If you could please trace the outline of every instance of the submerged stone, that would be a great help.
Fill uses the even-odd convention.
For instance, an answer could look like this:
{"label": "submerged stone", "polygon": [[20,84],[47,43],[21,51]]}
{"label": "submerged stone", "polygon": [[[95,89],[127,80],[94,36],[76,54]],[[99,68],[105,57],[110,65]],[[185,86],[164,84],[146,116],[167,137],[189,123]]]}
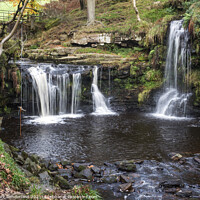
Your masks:
{"label": "submerged stone", "polygon": [[132,172],[136,172],[136,168],[135,161],[133,160],[129,160],[131,161],[126,161],[116,162],[116,165],[119,170],[123,171]]}
{"label": "submerged stone", "polygon": [[134,178],[132,176],[120,175],[120,182],[125,183],[131,183],[135,182]]}
{"label": "submerged stone", "polygon": [[174,179],[176,180],[171,180],[162,182],[160,183],[160,187],[168,188],[179,187],[179,188],[184,187],[184,185],[180,179]]}
{"label": "submerged stone", "polygon": [[111,176],[104,176],[102,179],[103,182],[106,183],[110,184],[118,182],[118,177],[114,175],[109,175]]}

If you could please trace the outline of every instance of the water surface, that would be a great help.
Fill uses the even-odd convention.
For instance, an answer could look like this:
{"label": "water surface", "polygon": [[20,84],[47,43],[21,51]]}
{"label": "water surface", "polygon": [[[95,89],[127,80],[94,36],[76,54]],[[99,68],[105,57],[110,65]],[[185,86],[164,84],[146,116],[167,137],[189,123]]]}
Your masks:
{"label": "water surface", "polygon": [[31,118],[23,118],[22,123],[22,137],[19,136],[19,118],[14,118],[8,119],[3,121],[3,126],[5,130],[1,132],[1,138],[5,141],[30,153],[35,153],[45,158],[54,159],[59,159],[64,158],[69,159],[73,162],[78,162],[83,161],[88,162],[92,162],[96,164],[101,164],[105,162],[113,162],[117,160],[132,159],[167,159],[170,152],[190,152],[195,153],[200,152],[200,130],[199,121],[196,119],[170,120],[156,118],[152,116],[141,113],[122,113],[118,115],[98,116],[88,114],[73,118],[65,116],[60,123],[44,124],[30,123]]}

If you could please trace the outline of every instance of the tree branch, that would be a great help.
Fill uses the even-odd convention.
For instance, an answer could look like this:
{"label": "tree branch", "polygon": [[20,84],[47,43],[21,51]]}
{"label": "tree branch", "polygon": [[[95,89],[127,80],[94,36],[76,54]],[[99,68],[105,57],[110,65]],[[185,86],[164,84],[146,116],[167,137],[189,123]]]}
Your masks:
{"label": "tree branch", "polygon": [[139,12],[136,6],[136,0],[132,0],[133,2],[133,7],[134,7],[137,18],[137,19],[140,23],[141,20],[139,14]]}
{"label": "tree branch", "polygon": [[20,13],[17,21],[14,26],[12,30],[0,43],[0,56],[2,55],[3,51],[3,47],[4,43],[10,39],[14,34],[16,30],[23,15],[23,13],[29,1],[30,0],[25,0],[24,4],[22,1],[23,6],[21,10],[20,9]]}

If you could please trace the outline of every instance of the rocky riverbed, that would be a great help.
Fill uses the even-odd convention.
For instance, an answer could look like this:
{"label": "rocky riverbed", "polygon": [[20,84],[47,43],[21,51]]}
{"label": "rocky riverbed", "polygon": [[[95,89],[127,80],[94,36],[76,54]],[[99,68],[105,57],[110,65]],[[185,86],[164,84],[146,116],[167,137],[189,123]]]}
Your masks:
{"label": "rocky riverbed", "polygon": [[37,177],[40,181],[42,183],[46,185],[56,185],[65,190],[73,187],[74,185],[89,184],[94,188],[98,190],[104,199],[125,199],[129,200],[138,199],[198,199],[200,198],[200,153],[196,154],[184,153],[186,154],[173,153],[169,154],[169,161],[164,162],[153,160],[125,160],[112,163],[105,163],[100,166],[98,166],[92,163],[74,163],[65,159],[58,161],[43,159],[36,155],[31,155],[12,146],[5,144],[4,146],[6,151],[11,155],[28,177]]}

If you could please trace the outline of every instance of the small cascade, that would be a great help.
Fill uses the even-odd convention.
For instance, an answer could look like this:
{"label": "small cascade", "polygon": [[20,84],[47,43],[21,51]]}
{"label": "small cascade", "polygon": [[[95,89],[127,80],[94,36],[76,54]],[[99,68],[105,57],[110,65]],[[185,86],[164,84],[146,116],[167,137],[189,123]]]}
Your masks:
{"label": "small cascade", "polygon": [[191,57],[190,50],[188,42],[189,42],[189,35],[188,31],[183,29],[183,23],[182,19],[177,21],[172,21],[170,25],[170,31],[168,41],[168,49],[166,61],[165,72],[165,78],[164,93],[160,97],[158,101],[156,110],[156,114],[160,115],[178,117],[186,117],[186,109],[187,101],[190,95],[189,86],[188,88],[189,77],[191,69],[190,58]]}
{"label": "small cascade", "polygon": [[96,65],[93,70],[93,80],[92,87],[91,91],[92,90],[93,103],[93,107],[94,113],[92,114],[103,115],[116,114],[110,109],[109,109],[106,103],[107,100],[106,99],[100,91],[97,84],[98,84],[98,68]]}
{"label": "small cascade", "polygon": [[[77,113],[80,99],[81,89],[81,73],[74,72],[65,68],[53,67],[47,64],[46,64],[35,67],[30,67],[26,70],[31,80],[27,81],[25,78],[23,84],[24,89],[23,94],[23,102],[26,102],[27,106],[26,107],[32,115],[38,114],[43,117],[52,115],[75,114]],[[73,78],[72,87],[70,81],[70,75]],[[29,86],[29,82],[31,82],[31,86]],[[70,94],[72,90],[72,95]],[[31,107],[31,110],[28,108]]]}
{"label": "small cascade", "polygon": [[77,112],[80,100],[81,90],[81,74],[79,73],[75,73],[77,74],[73,74],[73,80],[72,95],[71,111],[71,114],[77,114]]}

